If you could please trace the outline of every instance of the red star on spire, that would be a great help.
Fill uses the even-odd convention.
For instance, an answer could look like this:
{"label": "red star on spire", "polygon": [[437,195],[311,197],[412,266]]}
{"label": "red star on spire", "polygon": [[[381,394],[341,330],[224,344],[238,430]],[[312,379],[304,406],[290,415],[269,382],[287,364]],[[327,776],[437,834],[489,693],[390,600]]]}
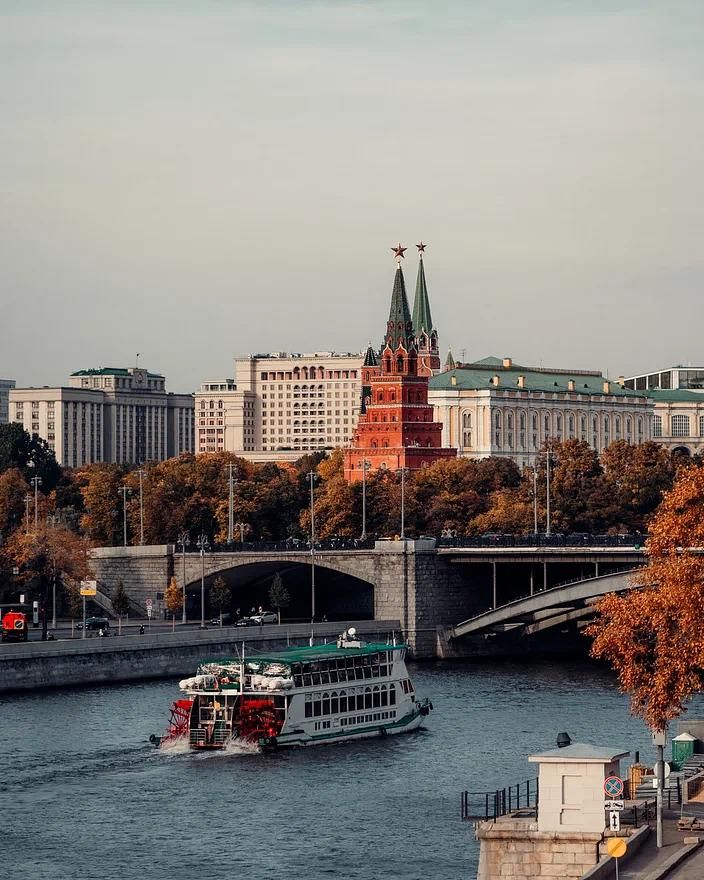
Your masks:
{"label": "red star on spire", "polygon": [[400,259],[405,257],[404,251],[408,248],[402,246],[399,241],[398,246],[390,248],[395,253],[395,257],[400,263]]}
{"label": "red star on spire", "polygon": [[420,254],[424,252],[427,245],[422,242],[422,239],[421,242],[418,244],[416,246]]}

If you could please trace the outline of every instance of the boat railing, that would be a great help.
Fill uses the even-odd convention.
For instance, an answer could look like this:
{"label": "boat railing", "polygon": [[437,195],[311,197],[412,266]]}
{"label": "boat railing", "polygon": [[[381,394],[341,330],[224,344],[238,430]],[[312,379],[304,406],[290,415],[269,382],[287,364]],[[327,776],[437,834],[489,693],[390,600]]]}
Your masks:
{"label": "boat railing", "polygon": [[192,729],[189,734],[189,741],[191,745],[195,745],[204,744],[206,740],[206,731],[203,729]]}
{"label": "boat railing", "polygon": [[466,790],[461,793],[461,817],[462,821],[494,820],[518,810],[537,810],[539,794],[538,778],[535,778],[493,791],[473,792]]}

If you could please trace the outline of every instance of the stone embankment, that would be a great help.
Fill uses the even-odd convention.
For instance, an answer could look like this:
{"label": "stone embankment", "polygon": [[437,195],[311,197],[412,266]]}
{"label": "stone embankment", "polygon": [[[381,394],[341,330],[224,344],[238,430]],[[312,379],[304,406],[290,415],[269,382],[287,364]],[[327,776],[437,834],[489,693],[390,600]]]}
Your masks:
{"label": "stone embankment", "polygon": [[354,625],[362,638],[369,641],[386,641],[394,632],[400,633],[399,620],[341,622],[248,628],[229,627],[203,630],[192,630],[128,636],[8,644],[0,646],[0,694],[48,688],[82,686],[192,675],[199,663],[208,658],[223,656],[233,656],[245,646],[245,651],[262,652],[285,649],[288,645],[304,645],[309,643],[312,631],[316,644],[334,640],[344,628]]}

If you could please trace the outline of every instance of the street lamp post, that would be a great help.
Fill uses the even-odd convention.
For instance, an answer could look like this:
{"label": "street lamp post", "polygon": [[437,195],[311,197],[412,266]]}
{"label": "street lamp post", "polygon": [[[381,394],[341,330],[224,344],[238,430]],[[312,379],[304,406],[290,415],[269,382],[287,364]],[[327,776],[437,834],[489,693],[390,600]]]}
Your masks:
{"label": "street lamp post", "polygon": [[550,482],[550,472],[551,454],[549,450],[546,453],[546,535],[551,535],[551,505]]}
{"label": "street lamp post", "polygon": [[205,533],[201,533],[196,543],[196,545],[200,551],[201,561],[201,623],[200,628],[205,630],[205,561],[205,552],[209,546],[209,541]]}
{"label": "street lamp post", "polygon": [[401,523],[400,536],[401,540],[405,540],[405,475],[408,468],[402,467],[396,470],[401,476]]}
{"label": "street lamp post", "polygon": [[127,547],[127,498],[131,493],[131,489],[124,485],[118,488],[118,492],[123,495],[123,546]]}
{"label": "street lamp post", "polygon": [[29,526],[29,507],[32,500],[32,496],[28,493],[24,497],[25,505],[25,515],[26,529],[26,533],[28,536],[30,531]]}
{"label": "street lamp post", "polygon": [[362,527],[361,540],[366,540],[367,535],[366,532],[366,472],[371,466],[371,462],[365,459],[364,458],[361,464],[362,470]]}
{"label": "street lamp post", "polygon": [[534,466],[533,471],[533,491],[534,525],[534,534],[538,535],[538,513],[537,490],[537,467]]}
{"label": "street lamp post", "polygon": [[31,478],[30,482],[34,487],[34,510],[35,530],[35,534],[38,530],[38,488],[42,483],[42,477],[35,476]]}
{"label": "street lamp post", "polygon": [[244,536],[245,532],[249,527],[248,523],[242,522],[233,523],[233,536],[234,534],[234,529],[238,529],[240,533],[240,541],[243,546],[244,542]]}
{"label": "street lamp post", "polygon": [[[56,571],[54,566],[52,581],[52,630],[56,630]],[[55,527],[61,518],[57,515],[49,515],[47,519],[48,526]]]}
{"label": "street lamp post", "polygon": [[139,479],[139,490],[140,512],[140,545],[144,545],[144,518],[143,495],[143,477],[146,475],[144,470],[140,468],[137,472]]}
{"label": "street lamp post", "polygon": [[189,534],[185,531],[180,534],[176,544],[180,544],[182,552],[182,624],[186,624],[186,547],[190,544]]}
{"label": "street lamp post", "polygon": [[311,530],[311,613],[312,623],[315,619],[315,530],[314,507],[314,483],[317,475],[313,470],[307,474],[310,485],[310,508]]}
{"label": "street lamp post", "polygon": [[234,485],[233,470],[234,466],[231,462],[228,466],[229,470],[229,495],[228,518],[228,536],[227,540],[229,546],[233,541],[234,535]]}

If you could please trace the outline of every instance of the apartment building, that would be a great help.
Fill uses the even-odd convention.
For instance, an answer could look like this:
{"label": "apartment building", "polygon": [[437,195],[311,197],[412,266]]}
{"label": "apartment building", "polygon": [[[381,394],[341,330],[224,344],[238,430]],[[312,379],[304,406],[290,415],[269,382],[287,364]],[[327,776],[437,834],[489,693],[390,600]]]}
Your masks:
{"label": "apartment building", "polygon": [[9,393],[11,389],[15,387],[15,380],[5,379],[0,379],[0,424],[7,424],[9,421]]}

